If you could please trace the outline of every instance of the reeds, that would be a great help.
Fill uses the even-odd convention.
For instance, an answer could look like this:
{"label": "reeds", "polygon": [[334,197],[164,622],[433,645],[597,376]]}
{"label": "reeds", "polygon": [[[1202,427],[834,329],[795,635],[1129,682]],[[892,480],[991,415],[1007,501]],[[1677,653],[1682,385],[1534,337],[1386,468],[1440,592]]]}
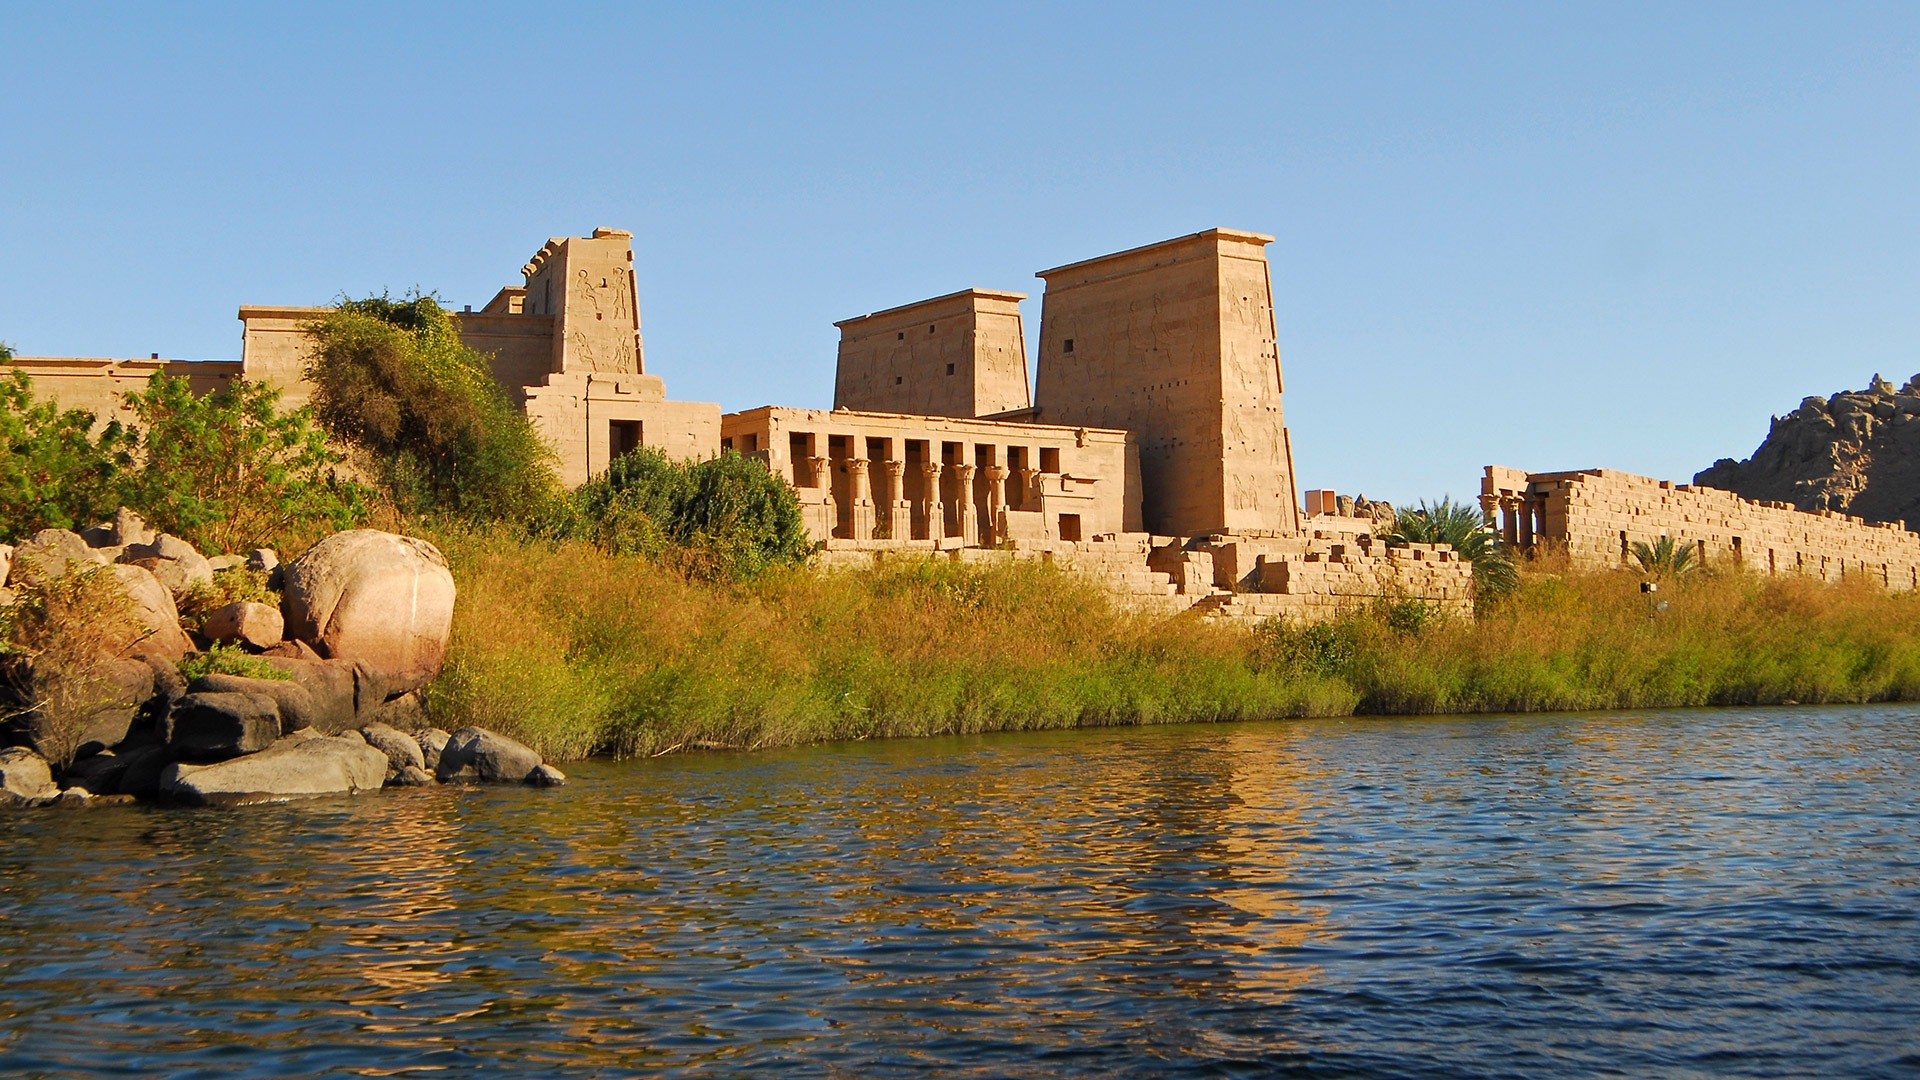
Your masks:
{"label": "reeds", "polygon": [[1033,563],[979,567],[903,559],[868,571],[775,571],[742,586],[700,585],[641,557],[611,555],[585,542],[543,544],[461,531],[437,534],[461,588],[447,668],[430,689],[430,705],[441,726],[480,724],[515,736],[557,759],[606,752],[632,756],[692,747],[766,747],[829,740],[1062,727],[1377,713],[1501,711],[1906,699],[1920,697],[1920,598],[1870,586],[1706,573],[1643,595],[1637,576],[1528,565],[1516,592],[1474,620],[1411,620],[1387,607],[1357,609],[1321,634],[1344,643],[1304,666],[1280,639],[1295,631],[1132,614],[1089,581]]}

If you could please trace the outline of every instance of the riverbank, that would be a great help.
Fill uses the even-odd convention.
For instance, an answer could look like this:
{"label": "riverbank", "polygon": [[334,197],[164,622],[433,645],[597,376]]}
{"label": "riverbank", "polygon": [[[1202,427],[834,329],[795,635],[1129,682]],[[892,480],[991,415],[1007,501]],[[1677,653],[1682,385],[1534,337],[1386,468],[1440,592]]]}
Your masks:
{"label": "riverbank", "polygon": [[1659,611],[1630,573],[1581,573],[1541,562],[1524,566],[1518,591],[1475,621],[1423,618],[1417,606],[1381,605],[1313,630],[1247,629],[1184,615],[1170,620],[1122,610],[1097,585],[1034,563],[983,567],[911,562],[863,572],[776,571],[744,586],[697,585],[642,557],[612,555],[587,543],[526,544],[516,539],[443,529],[430,534],[452,564],[461,590],[446,666],[427,692],[436,723],[487,727],[525,742],[550,759],[651,754],[692,747],[766,748],[818,741],[1071,727],[1351,715],[1920,700],[1920,596],[1888,594],[1872,586],[1702,573],[1663,586]]}

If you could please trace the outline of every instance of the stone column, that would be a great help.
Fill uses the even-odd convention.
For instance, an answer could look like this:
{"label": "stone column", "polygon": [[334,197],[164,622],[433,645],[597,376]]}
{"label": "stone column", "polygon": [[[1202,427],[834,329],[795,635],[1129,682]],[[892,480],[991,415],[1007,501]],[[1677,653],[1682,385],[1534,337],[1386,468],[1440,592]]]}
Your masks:
{"label": "stone column", "polygon": [[923,476],[923,495],[919,511],[926,539],[937,541],[945,537],[944,507],[940,490],[943,468],[940,462],[922,462],[920,466]]}
{"label": "stone column", "polygon": [[888,510],[885,526],[886,535],[897,542],[911,538],[911,507],[906,498],[904,484],[905,462],[890,459],[882,462],[887,487],[886,498]]}
{"label": "stone column", "polygon": [[1005,483],[1010,471],[1005,467],[998,465],[988,465],[983,470],[987,485],[987,502],[986,517],[981,528],[981,546],[991,546],[1004,538]]}
{"label": "stone column", "polygon": [[862,457],[848,459],[851,508],[850,534],[853,539],[864,541],[873,539],[876,525],[873,500],[868,475],[869,459]]}
{"label": "stone column", "polygon": [[959,528],[957,532],[965,547],[977,547],[980,542],[979,517],[974,498],[973,483],[976,467],[968,464],[956,464],[948,467],[956,478],[959,491],[957,510]]}
{"label": "stone column", "polygon": [[814,538],[820,540],[831,539],[838,524],[837,506],[834,498],[830,458],[815,456],[807,458],[813,483],[820,491],[820,501],[813,508],[814,520],[809,524],[814,527]]}

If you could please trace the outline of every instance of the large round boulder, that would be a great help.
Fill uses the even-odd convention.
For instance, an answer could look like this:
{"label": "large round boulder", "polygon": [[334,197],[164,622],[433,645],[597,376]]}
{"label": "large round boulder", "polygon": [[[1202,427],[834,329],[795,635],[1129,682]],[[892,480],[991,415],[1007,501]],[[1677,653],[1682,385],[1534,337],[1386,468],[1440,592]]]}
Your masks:
{"label": "large round boulder", "polygon": [[326,657],[364,662],[383,679],[387,696],[397,696],[427,684],[440,669],[450,631],[455,594],[453,577],[442,554],[429,542],[376,530],[354,530],[325,537],[284,570],[284,611],[287,635],[306,642]]}
{"label": "large round boulder", "polygon": [[131,648],[131,655],[157,657],[170,661],[177,661],[192,649],[192,643],[180,625],[173,593],[146,568],[128,564],[119,564],[108,569],[132,601],[132,614],[137,624],[146,632],[146,636]]}

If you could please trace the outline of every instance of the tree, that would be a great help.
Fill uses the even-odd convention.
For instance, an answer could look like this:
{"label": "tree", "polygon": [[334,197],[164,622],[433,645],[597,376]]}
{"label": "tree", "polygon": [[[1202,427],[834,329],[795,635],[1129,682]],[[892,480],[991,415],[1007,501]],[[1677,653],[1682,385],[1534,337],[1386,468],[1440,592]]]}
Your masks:
{"label": "tree", "polygon": [[615,459],[607,471],[573,492],[560,532],[586,536],[610,550],[675,560],[692,576],[710,580],[748,579],[773,566],[802,564],[815,548],[807,537],[797,497],[784,480],[771,474],[763,463],[730,450],[715,458],[697,462],[675,462],[655,448],[642,448]]}
{"label": "tree", "polygon": [[1422,500],[1417,508],[1402,508],[1397,512],[1394,529],[1381,538],[1390,544],[1425,543],[1447,543],[1474,567],[1476,602],[1487,600],[1512,592],[1518,586],[1518,577],[1509,552],[1482,511],[1469,503],[1455,503],[1449,496],[1432,503]]}
{"label": "tree", "polygon": [[324,533],[352,527],[365,516],[365,491],[336,474],[341,457],[329,449],[308,408],[284,414],[278,410],[279,389],[241,379],[207,395],[194,394],[186,380],[155,373],[141,393],[127,395],[126,402],[141,426],[141,466],[125,489],[124,503],[139,510],[153,525],[208,551],[241,551],[254,546],[302,547]]}
{"label": "tree", "polygon": [[[111,515],[121,503],[138,439],[115,420],[96,427],[95,415],[82,409],[62,410],[51,401],[35,401],[31,381],[25,373],[14,368],[0,382],[0,442],[7,450],[0,464],[0,539],[14,539],[44,528],[74,528]],[[11,351],[0,345],[0,362],[11,361]]]}
{"label": "tree", "polygon": [[385,295],[343,302],[309,327],[317,348],[307,370],[319,421],[331,432],[366,448],[381,469],[383,480],[402,509],[446,511],[482,521],[531,520],[550,510],[560,491],[547,445],[493,377],[486,357],[461,343],[450,318],[433,296],[416,294],[397,299]]}
{"label": "tree", "polygon": [[1630,545],[1630,551],[1642,570],[1659,578],[1680,577],[1695,571],[1701,564],[1697,557],[1698,550],[1695,544],[1677,544],[1671,535],[1663,535],[1651,545],[1637,540]]}

